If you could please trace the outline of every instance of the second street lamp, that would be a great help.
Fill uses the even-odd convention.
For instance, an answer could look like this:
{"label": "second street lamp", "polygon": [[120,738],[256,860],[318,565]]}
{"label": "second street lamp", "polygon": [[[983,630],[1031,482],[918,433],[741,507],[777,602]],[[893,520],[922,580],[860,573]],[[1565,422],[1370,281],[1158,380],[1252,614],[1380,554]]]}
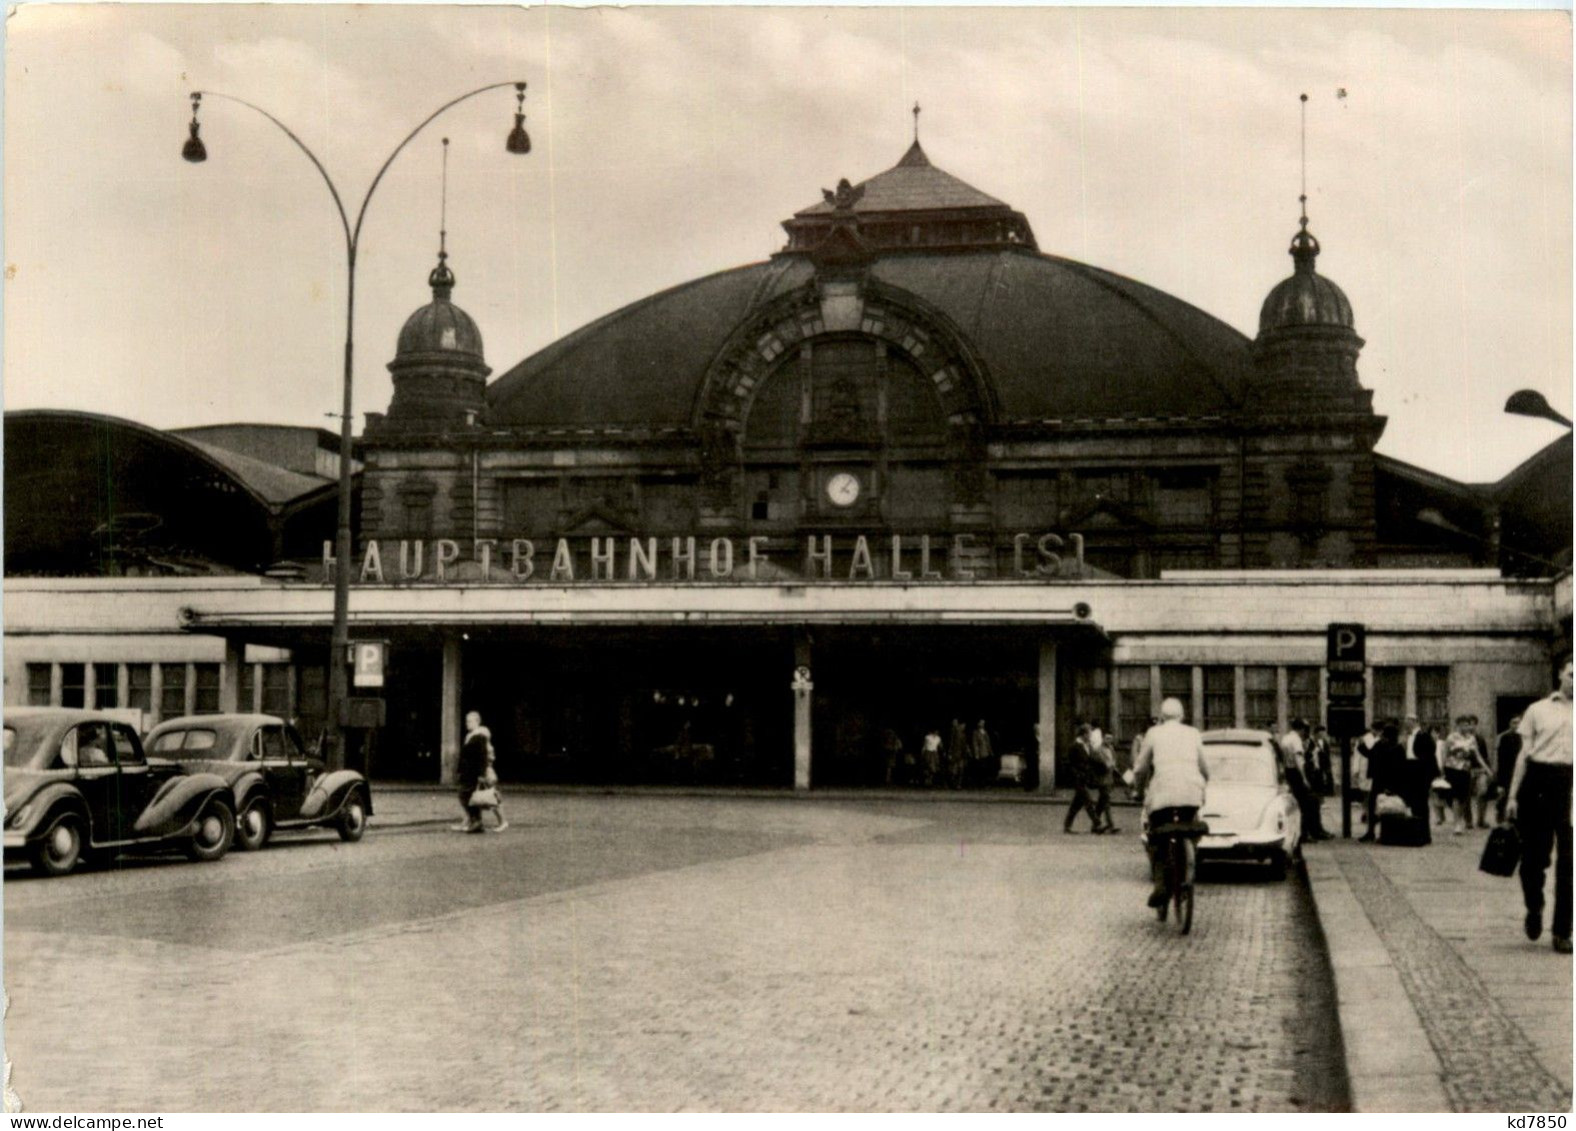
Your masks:
{"label": "second street lamp", "polygon": [[351,539],[353,426],[352,408],[354,311],[357,252],[366,209],[383,176],[399,153],[434,119],[457,104],[488,91],[515,86],[517,97],[514,125],[505,142],[506,151],[519,156],[530,152],[530,142],[524,128],[523,104],[527,83],[520,81],[489,84],[456,97],[426,116],[388,155],[367,188],[352,226],[339,192],[321,161],[301,139],[273,114],[245,100],[213,91],[198,91],[191,94],[193,115],[181,156],[190,163],[206,162],[208,150],[199,135],[198,112],[205,96],[239,104],[258,113],[284,132],[312,163],[327,186],[340,219],[346,246],[347,280],[346,321],[344,351],[333,614],[328,661],[329,682],[326,725],[332,740],[327,760],[331,768],[342,768],[345,761],[344,731],[348,706],[347,666],[349,643],[348,618],[352,543]]}

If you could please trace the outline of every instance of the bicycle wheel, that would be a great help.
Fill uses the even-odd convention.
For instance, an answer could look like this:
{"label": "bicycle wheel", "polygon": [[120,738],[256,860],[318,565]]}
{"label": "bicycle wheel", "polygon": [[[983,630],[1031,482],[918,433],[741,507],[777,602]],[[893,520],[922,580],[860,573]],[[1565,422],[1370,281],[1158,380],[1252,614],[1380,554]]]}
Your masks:
{"label": "bicycle wheel", "polygon": [[1189,933],[1192,925],[1194,902],[1194,848],[1192,840],[1183,838],[1180,842],[1181,847],[1178,853],[1178,882],[1175,892],[1177,919],[1180,932],[1185,935]]}

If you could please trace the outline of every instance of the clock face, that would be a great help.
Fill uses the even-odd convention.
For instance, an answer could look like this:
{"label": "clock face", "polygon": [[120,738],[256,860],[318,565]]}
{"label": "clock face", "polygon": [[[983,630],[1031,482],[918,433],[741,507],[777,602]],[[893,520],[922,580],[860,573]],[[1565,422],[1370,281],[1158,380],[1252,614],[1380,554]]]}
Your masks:
{"label": "clock face", "polygon": [[826,494],[829,501],[834,505],[841,507],[851,507],[857,500],[861,491],[860,480],[854,475],[847,472],[840,472],[831,476],[826,483]]}

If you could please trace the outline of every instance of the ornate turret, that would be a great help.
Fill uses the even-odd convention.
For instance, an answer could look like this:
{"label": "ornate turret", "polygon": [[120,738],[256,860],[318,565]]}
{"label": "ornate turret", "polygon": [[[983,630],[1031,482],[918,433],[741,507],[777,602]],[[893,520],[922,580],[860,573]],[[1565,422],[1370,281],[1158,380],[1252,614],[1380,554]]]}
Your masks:
{"label": "ornate turret", "polygon": [[1357,395],[1368,397],[1359,387],[1355,361],[1364,343],[1354,330],[1351,304],[1339,286],[1316,271],[1315,264],[1321,245],[1308,229],[1305,193],[1300,199],[1304,210],[1289,249],[1295,265],[1293,274],[1272,288],[1261,308],[1259,333],[1253,345],[1263,391],[1273,401],[1292,399],[1348,400]]}
{"label": "ornate turret", "polygon": [[437,264],[428,276],[433,301],[412,313],[399,333],[395,358],[387,367],[393,376],[394,392],[388,413],[376,426],[383,431],[433,432],[485,422],[485,380],[491,371],[484,361],[481,335],[473,319],[450,300],[456,279],[447,263],[446,230],[440,226],[440,245]]}

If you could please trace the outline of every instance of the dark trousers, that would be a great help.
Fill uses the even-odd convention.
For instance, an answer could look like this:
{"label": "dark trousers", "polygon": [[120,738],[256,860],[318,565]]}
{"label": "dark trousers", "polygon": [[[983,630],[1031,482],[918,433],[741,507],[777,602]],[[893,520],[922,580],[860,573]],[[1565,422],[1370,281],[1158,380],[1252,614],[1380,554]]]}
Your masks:
{"label": "dark trousers", "polygon": [[1302,819],[1303,836],[1308,837],[1321,837],[1326,835],[1322,825],[1320,805],[1300,771],[1290,766],[1287,770],[1287,782],[1299,807]]}
{"label": "dark trousers", "polygon": [[1112,824],[1110,809],[1110,789],[1108,785],[1101,783],[1095,787],[1095,797],[1090,812],[1096,828],[1110,828]]}
{"label": "dark trousers", "polygon": [[1545,876],[1552,854],[1555,871],[1555,891],[1552,934],[1569,940],[1572,929],[1572,836],[1571,814],[1572,767],[1529,762],[1518,797],[1517,827],[1523,850],[1520,872],[1525,904],[1529,913],[1543,910]]}
{"label": "dark trousers", "polygon": [[1094,803],[1090,796],[1087,786],[1079,782],[1074,788],[1074,792],[1072,800],[1064,821],[1064,831],[1070,832],[1076,818],[1081,811],[1087,811],[1095,828],[1101,827],[1101,820]]}

